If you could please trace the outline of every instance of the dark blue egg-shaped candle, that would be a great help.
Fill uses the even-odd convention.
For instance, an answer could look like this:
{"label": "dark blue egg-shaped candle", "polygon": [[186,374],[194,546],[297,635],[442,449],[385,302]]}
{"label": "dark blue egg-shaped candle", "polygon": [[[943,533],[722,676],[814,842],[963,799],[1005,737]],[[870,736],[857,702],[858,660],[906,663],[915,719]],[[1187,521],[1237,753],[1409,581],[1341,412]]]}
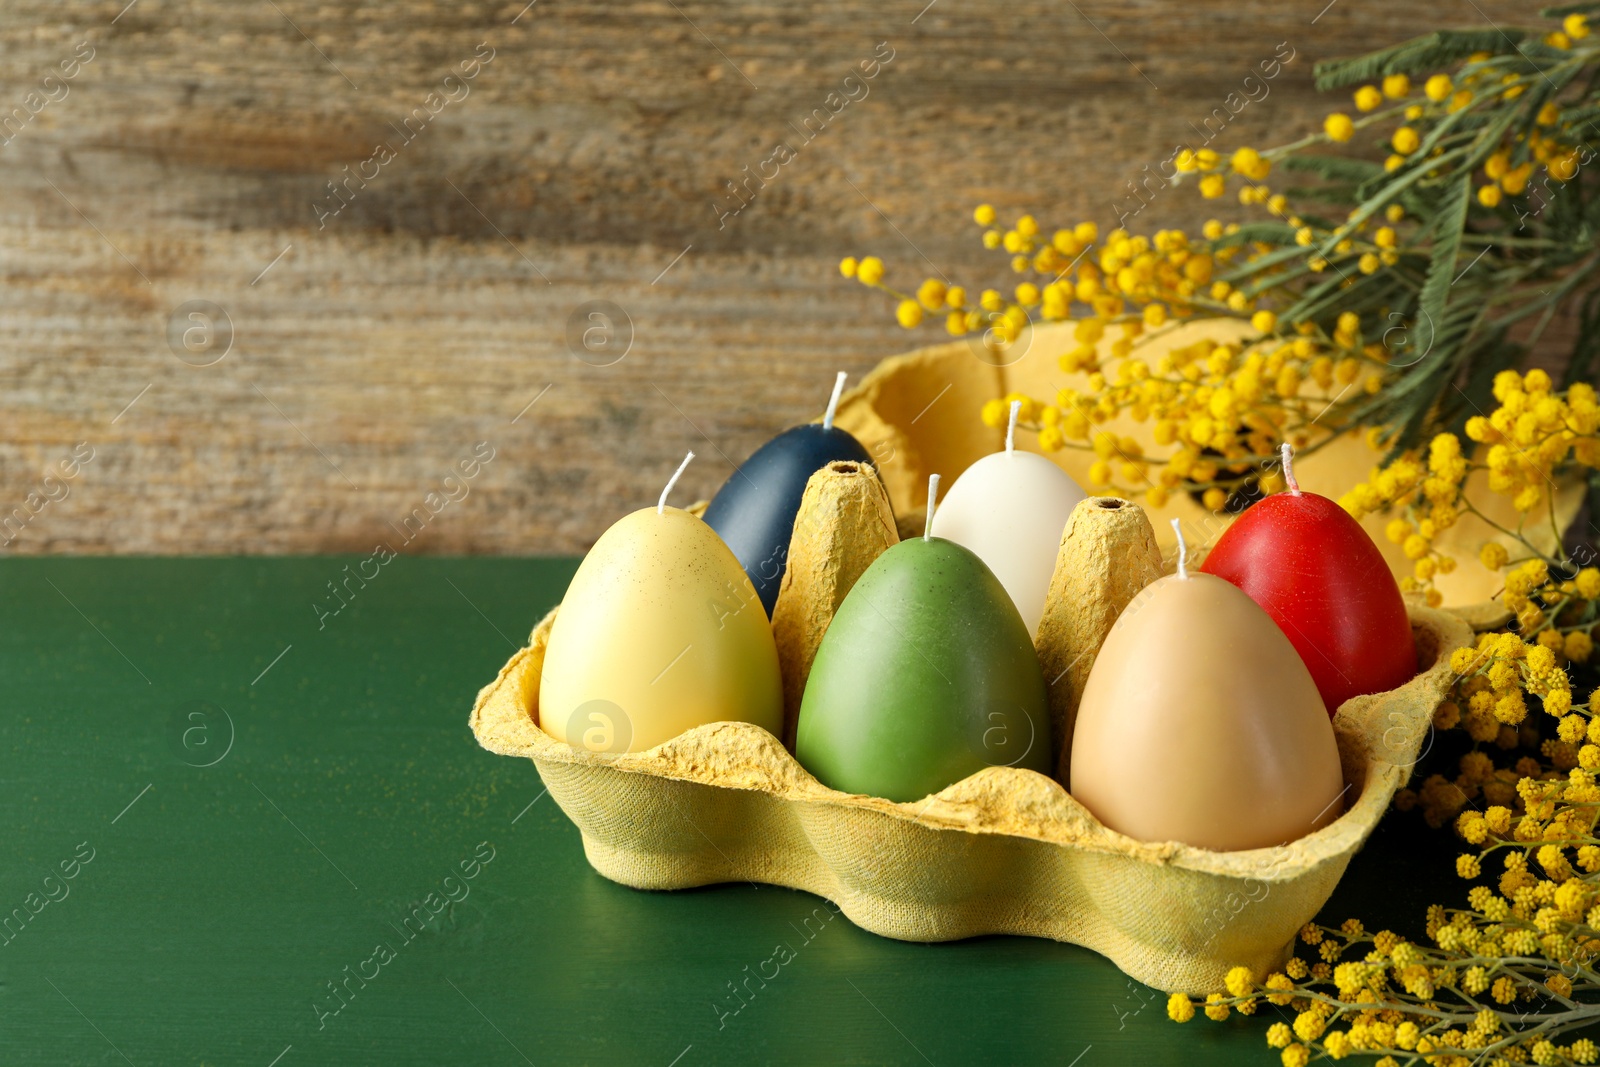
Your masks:
{"label": "dark blue egg-shaped candle", "polygon": [[703,520],[724,540],[748,575],[770,617],[779,591],[795,521],[809,477],[833,461],[872,462],[869,453],[853,435],[835,426],[815,423],[791,428],[760,447],[720,488],[704,511]]}

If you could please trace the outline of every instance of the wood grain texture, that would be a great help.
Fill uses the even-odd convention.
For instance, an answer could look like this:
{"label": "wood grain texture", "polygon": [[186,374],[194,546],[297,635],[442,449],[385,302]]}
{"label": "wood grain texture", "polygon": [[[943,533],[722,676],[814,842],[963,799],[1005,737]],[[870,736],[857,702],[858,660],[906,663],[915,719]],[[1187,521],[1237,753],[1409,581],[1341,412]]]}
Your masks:
{"label": "wood grain texture", "polygon": [[[0,552],[221,553],[368,551],[382,539],[401,551],[515,553],[581,551],[620,513],[649,501],[687,448],[698,453],[678,495],[707,496],[762,440],[821,409],[836,368],[861,374],[882,356],[939,338],[900,331],[881,300],[837,277],[840,255],[877,252],[907,284],[934,270],[976,284],[1005,283],[1005,263],[979,249],[969,218],[973,203],[1110,226],[1127,183],[1164,158],[1287,42],[1295,56],[1217,139],[1223,145],[1271,143],[1316,122],[1332,105],[1309,89],[1312,60],[1372,48],[1447,22],[1512,21],[1520,5],[1495,1],[1442,10],[1415,0],[1209,5],[902,2],[875,5],[677,2],[352,4],[19,0],[0,11],[6,62],[0,116],[17,115],[0,150],[0,520]],[[176,308],[199,299],[224,308],[235,335],[226,357],[204,368],[179,360],[167,338]],[[573,356],[568,321],[588,301],[609,301],[627,313],[633,341],[620,363]],[[1196,225],[1203,205],[1188,189],[1158,195],[1136,225]],[[495,458],[439,509],[424,503],[477,442],[490,442]],[[794,155],[737,215],[726,182],[744,182],[784,141]],[[826,109],[848,74],[887,47],[893,55],[836,115]],[[79,441],[95,453],[72,480],[43,482]],[[43,81],[84,42],[94,51],[70,81]],[[797,133],[818,107],[829,121],[808,139]],[[329,187],[353,173],[342,208]],[[461,63],[493,53],[464,81]],[[368,164],[382,143],[394,158]]]}

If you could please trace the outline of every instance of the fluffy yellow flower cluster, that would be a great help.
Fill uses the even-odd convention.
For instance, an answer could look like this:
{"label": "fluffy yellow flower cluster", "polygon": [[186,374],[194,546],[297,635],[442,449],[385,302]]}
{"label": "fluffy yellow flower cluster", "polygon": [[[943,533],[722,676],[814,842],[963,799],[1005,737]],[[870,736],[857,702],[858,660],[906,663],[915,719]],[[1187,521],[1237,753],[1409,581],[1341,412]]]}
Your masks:
{"label": "fluffy yellow flower cluster", "polygon": [[[1404,583],[1408,591],[1424,590],[1431,604],[1440,601],[1432,579],[1454,569],[1456,561],[1434,548],[1435,538],[1465,514],[1472,513],[1529,553],[1507,574],[1503,601],[1529,636],[1549,630],[1540,640],[1561,648],[1569,636],[1576,636],[1574,659],[1587,660],[1591,620],[1578,621],[1563,608],[1600,597],[1600,572],[1586,570],[1565,581],[1552,579],[1553,571],[1574,572],[1569,559],[1542,551],[1528,538],[1527,523],[1548,521],[1558,546],[1561,540],[1553,490],[1558,476],[1572,466],[1600,469],[1600,402],[1593,387],[1579,382],[1564,392],[1555,391],[1548,373],[1536,369],[1523,376],[1512,370],[1498,373],[1492,389],[1499,406],[1487,416],[1473,416],[1464,427],[1469,446],[1475,444],[1475,459],[1466,459],[1460,437],[1441,433],[1431,442],[1425,463],[1416,453],[1405,453],[1339,498],[1341,503],[1355,518],[1390,510],[1398,512],[1385,531],[1415,563],[1414,575]],[[1515,530],[1499,524],[1474,505],[1465,492],[1467,478],[1475,471],[1486,471],[1488,490],[1508,497],[1521,518]],[[1505,546],[1497,541],[1484,545],[1479,557],[1484,566],[1497,572],[1512,562]]]}
{"label": "fluffy yellow flower cluster", "polygon": [[[999,342],[1013,341],[1035,317],[1048,321],[1066,321],[1074,301],[1088,308],[1104,323],[1136,321],[1155,329],[1172,317],[1188,317],[1214,291],[1229,294],[1232,287],[1217,288],[1211,281],[1214,269],[1237,255],[1237,248],[1209,251],[1193,245],[1182,231],[1161,231],[1152,236],[1134,235],[1123,229],[1114,230],[1101,241],[1097,225],[1090,221],[1046,235],[1032,216],[1023,215],[1005,232],[991,225],[997,220],[993,206],[982,205],[974,216],[984,226],[983,244],[1010,252],[1016,273],[1032,272],[1049,279],[1041,285],[1029,280],[1017,285],[1009,297],[996,289],[983,290],[975,307],[968,307],[964,290],[948,287],[937,279],[925,279],[912,296],[883,287],[881,271],[864,273],[846,259],[840,270],[868,285],[885,289],[929,312],[944,312],[947,329],[955,337],[990,329]],[[1207,225],[1215,238],[1224,235],[1221,223]],[[1141,305],[1138,315],[1124,317],[1131,304]],[[1089,354],[1078,359],[1081,366],[1093,361],[1092,341]],[[1129,344],[1142,330],[1128,333]]]}
{"label": "fluffy yellow flower cluster", "polygon": [[[1469,894],[1470,910],[1429,909],[1427,931],[1435,946],[1414,944],[1387,930],[1369,934],[1356,919],[1335,928],[1307,925],[1299,940],[1319,958],[1314,964],[1293,956],[1284,970],[1259,979],[1249,968],[1236,967],[1225,977],[1226,993],[1209,993],[1203,1005],[1207,1017],[1222,1021],[1233,1010],[1252,1013],[1262,1001],[1293,1011],[1292,1022],[1272,1023],[1265,1036],[1287,1067],[1304,1067],[1314,1056],[1339,1060],[1355,1054],[1378,1057],[1378,1067],[1420,1062],[1457,1067],[1491,1063],[1592,1064],[1600,1061],[1600,1047],[1587,1037],[1560,1044],[1562,1038],[1600,1019],[1600,1007],[1589,999],[1599,986],[1591,964],[1600,945],[1589,924],[1600,919],[1590,885],[1579,878],[1538,878],[1521,862],[1508,861],[1502,896],[1480,885]],[[1168,998],[1168,1018],[1181,1023],[1194,1018],[1195,1003],[1180,992]]]}
{"label": "fluffy yellow flower cluster", "polygon": [[[1418,91],[1407,74],[1388,75],[1380,85],[1364,85],[1353,91],[1353,103],[1360,118],[1338,110],[1325,117],[1321,133],[1263,153],[1247,147],[1236,151],[1225,168],[1215,152],[1181,153],[1175,161],[1180,173],[1198,173],[1200,194],[1213,200],[1226,194],[1230,174],[1244,179],[1238,193],[1241,204],[1272,204],[1283,200],[1261,183],[1271,171],[1272,163],[1317,142],[1347,143],[1365,127],[1395,125],[1386,137],[1390,151],[1383,168],[1391,173],[1418,162],[1436,160],[1454,146],[1451,117],[1494,97],[1509,101],[1549,80],[1535,68],[1512,69],[1509,59],[1481,51],[1468,57],[1456,77],[1443,72],[1429,77]],[[1524,195],[1540,163],[1558,182],[1570,181],[1591,156],[1581,131],[1589,112],[1547,100],[1529,129],[1519,125],[1509,128],[1502,147],[1485,158],[1481,168],[1487,183],[1477,188],[1477,200],[1486,209],[1500,206],[1504,197]],[[1354,213],[1344,224],[1318,228],[1291,217],[1299,245],[1321,245],[1322,253],[1310,266],[1318,272],[1347,258],[1362,275],[1399,262],[1395,230],[1383,226],[1364,239],[1365,221]],[[1546,42],[1564,50],[1589,33],[1585,21],[1578,36],[1560,30],[1546,36]],[[1280,206],[1272,213],[1284,216]]]}
{"label": "fluffy yellow flower cluster", "polygon": [[[1400,123],[1390,134],[1385,170],[1397,171],[1417,157],[1435,160],[1453,146],[1449,142],[1450,117],[1493,97],[1510,101],[1548,82],[1538,68],[1513,69],[1511,63],[1486,51],[1469,55],[1457,77],[1442,72],[1429,77],[1415,94],[1409,76],[1397,74],[1384,77],[1381,86],[1363,85],[1352,94],[1356,111],[1370,114],[1358,120],[1343,112],[1329,113],[1324,122],[1324,136],[1335,143],[1349,142],[1359,129],[1372,124]],[[1524,195],[1539,163],[1559,182],[1570,181],[1589,157],[1581,130],[1589,115],[1550,99],[1538,110],[1534,124],[1510,127],[1502,147],[1487,156],[1481,168],[1485,184],[1478,186],[1475,198],[1486,208],[1498,208],[1506,196]],[[1568,15],[1562,29],[1545,35],[1544,43],[1565,51],[1590,33],[1585,15]],[[1396,103],[1380,111],[1388,100]]]}
{"label": "fluffy yellow flower cluster", "polygon": [[[1564,773],[1584,761],[1600,769],[1600,745],[1580,755],[1579,744],[1587,728],[1588,704],[1574,704],[1566,669],[1565,641],[1546,631],[1531,645],[1512,632],[1481,634],[1476,648],[1457,649],[1450,663],[1457,676],[1450,696],[1435,713],[1434,726],[1441,731],[1461,727],[1473,741],[1510,752],[1520,747],[1538,750],[1550,763],[1550,774]],[[1545,773],[1546,768],[1530,756],[1523,756],[1511,767],[1498,767],[1487,753],[1476,748],[1462,756],[1454,780],[1437,773],[1427,777],[1418,789],[1401,789],[1394,804],[1401,811],[1419,807],[1429,825],[1441,826],[1478,801],[1515,809],[1519,780]],[[1528,717],[1529,695],[1538,697],[1545,712],[1560,721],[1558,738],[1544,738]],[[1573,648],[1585,661],[1592,651],[1586,634],[1579,634]],[[1600,585],[1600,571],[1593,578]]]}
{"label": "fluffy yellow flower cluster", "polygon": [[[1435,574],[1447,574],[1455,569],[1456,559],[1433,550],[1434,538],[1457,523],[1464,505],[1462,485],[1471,467],[1461,454],[1460,440],[1452,434],[1440,434],[1431,443],[1426,465],[1414,454],[1404,454],[1367,482],[1356,486],[1340,499],[1341,505],[1358,520],[1370,513],[1401,506],[1405,516],[1392,519],[1385,528],[1388,539],[1401,546],[1407,557],[1414,561],[1414,575],[1403,581],[1406,591],[1426,590],[1427,603],[1437,607],[1441,595],[1430,586]],[[1376,433],[1369,435],[1374,446],[1378,444]]]}
{"label": "fluffy yellow flower cluster", "polygon": [[[946,310],[948,330],[957,335],[987,329],[994,344],[1009,344],[1036,315],[1047,321],[1067,321],[1074,302],[1092,312],[1073,321],[1073,345],[1057,358],[1063,372],[1087,374],[1087,389],[1063,388],[1048,402],[1016,394],[987,402],[982,417],[991,426],[1004,426],[1013,400],[1023,403],[1018,423],[1035,431],[1044,451],[1077,448],[1096,452],[1089,480],[1102,493],[1132,497],[1140,494],[1157,507],[1177,488],[1204,493],[1208,507],[1222,509],[1230,491],[1273,462],[1284,439],[1308,453],[1317,421],[1358,382],[1367,394],[1378,391],[1388,354],[1356,312],[1341,313],[1328,331],[1308,320],[1289,327],[1260,305],[1263,299],[1212,275],[1221,264],[1263,253],[1263,248],[1212,245],[1238,229],[1213,220],[1205,225],[1207,243],[1195,244],[1182,231],[1164,230],[1149,237],[1116,230],[1102,240],[1091,222],[1044,237],[1035,219],[1024,215],[1008,230],[989,229],[984,241],[1014,251],[1017,267],[1055,276],[1042,287],[1028,281],[1016,287],[1013,300],[987,289],[971,309],[965,290],[928,278],[912,296],[888,287],[877,259],[843,261],[843,273],[900,298],[900,322],[915,326],[924,311]],[[1246,321],[1257,336],[1236,344],[1206,340],[1171,348],[1155,359],[1140,358],[1139,348],[1173,321],[1197,313]],[[1169,454],[1149,457],[1135,441],[1095,428],[1121,415],[1152,426],[1154,441]],[[984,205],[977,212],[979,222],[994,222],[994,209]],[[1267,492],[1282,485],[1274,469],[1264,479]]]}
{"label": "fluffy yellow flower cluster", "polygon": [[[1175,488],[1204,493],[1208,507],[1220,509],[1232,491],[1255,477],[1285,439],[1306,453],[1329,439],[1329,408],[1380,391],[1390,357],[1375,323],[1364,323],[1357,312],[1343,312],[1324,324],[1311,317],[1283,323],[1268,305],[1287,296],[1253,276],[1278,259],[1268,243],[1244,241],[1239,225],[1208,220],[1199,241],[1176,229],[1144,235],[1116,229],[1102,238],[1094,222],[1083,222],[1047,235],[1032,216],[1024,215],[1002,231],[992,205],[975,210],[987,247],[1007,250],[1015,270],[1042,276],[1016,285],[1010,296],[990,288],[973,301],[965,289],[929,277],[910,294],[886,284],[883,263],[875,257],[844,259],[841,272],[898,299],[897,318],[908,329],[939,312],[954,337],[982,332],[984,343],[1003,348],[1034,321],[1073,322],[1073,344],[1057,358],[1063,373],[1088,375],[1087,389],[1063,388],[1050,402],[1012,396],[990,401],[982,413],[989,425],[1004,425],[1012,399],[1026,400],[1020,424],[1037,432],[1042,449],[1091,448],[1100,455],[1090,477],[1099,492],[1130,497],[1141,494],[1158,507]],[[1224,170],[1250,181],[1246,196],[1314,240],[1301,219],[1288,213],[1287,202],[1258,183],[1271,170],[1267,156],[1245,147],[1225,162],[1208,149],[1176,156],[1176,168],[1221,181]],[[1235,344],[1207,341],[1171,348],[1157,359],[1139,359],[1139,348],[1172,324],[1198,315],[1246,322],[1255,336]],[[1156,444],[1173,451],[1159,458],[1130,453],[1121,440],[1093,429],[1123,414],[1152,425]],[[1396,230],[1385,224],[1367,240],[1343,235],[1331,253],[1336,260],[1371,253],[1375,264],[1396,262]],[[1392,224],[1405,217],[1397,203],[1383,217]],[[1352,234],[1370,229],[1364,221],[1351,224]]]}

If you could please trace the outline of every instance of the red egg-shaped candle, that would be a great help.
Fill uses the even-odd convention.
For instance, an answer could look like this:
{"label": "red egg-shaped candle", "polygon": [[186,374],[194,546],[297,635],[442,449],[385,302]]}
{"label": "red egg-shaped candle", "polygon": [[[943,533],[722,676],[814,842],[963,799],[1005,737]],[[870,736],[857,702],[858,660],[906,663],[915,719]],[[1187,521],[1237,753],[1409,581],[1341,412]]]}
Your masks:
{"label": "red egg-shaped candle", "polygon": [[1284,445],[1284,471],[1288,489],[1253,504],[1221,535],[1200,569],[1232,583],[1252,598],[1277,624],[1304,660],[1331,717],[1348,698],[1397,688],[1417,674],[1417,662],[1409,620],[1401,592],[1381,552],[1360,525],[1332,499],[1300,490],[1293,476],[1290,446]]}

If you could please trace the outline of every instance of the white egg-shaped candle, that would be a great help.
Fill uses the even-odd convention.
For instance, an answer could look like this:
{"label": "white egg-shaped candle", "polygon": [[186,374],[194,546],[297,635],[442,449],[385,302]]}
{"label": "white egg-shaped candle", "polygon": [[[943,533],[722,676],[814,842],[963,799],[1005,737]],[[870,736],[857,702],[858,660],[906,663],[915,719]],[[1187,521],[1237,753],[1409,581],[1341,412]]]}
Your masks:
{"label": "white egg-shaped candle", "polygon": [[664,504],[684,466],[680,465],[656,506],[625,515],[605,532],[581,562],[551,628],[540,684],[538,714],[540,727],[557,740],[596,752],[643,751],[702,724],[724,721],[747,721],[781,736],[783,707],[778,658],[772,631],[754,587],[731,550],[700,518]]}
{"label": "white egg-shaped candle", "polygon": [[977,460],[954,481],[933,519],[932,535],[958,543],[975,553],[997,577],[1010,596],[1031,635],[1038,631],[1063,532],[1073,508],[1088,495],[1057,465],[1044,456],[1015,450],[1014,437],[1020,402],[1012,402],[1005,450]]}

